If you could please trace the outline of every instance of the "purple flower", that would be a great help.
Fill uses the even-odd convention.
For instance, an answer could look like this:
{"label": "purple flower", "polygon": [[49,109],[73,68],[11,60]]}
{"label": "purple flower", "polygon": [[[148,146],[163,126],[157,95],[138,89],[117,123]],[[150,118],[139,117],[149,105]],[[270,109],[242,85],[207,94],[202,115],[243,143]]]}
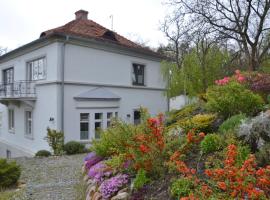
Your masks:
{"label": "purple flower", "polygon": [[101,184],[100,189],[101,194],[103,198],[107,199],[114,195],[114,194],[126,185],[129,181],[128,175],[124,174],[119,174],[115,176],[107,180],[106,180]]}
{"label": "purple flower", "polygon": [[85,166],[87,170],[88,168],[88,170],[94,165],[102,160],[102,157],[98,156],[93,152],[90,153],[86,156],[84,160],[85,160]]}
{"label": "purple flower", "polygon": [[111,176],[112,172],[104,162],[100,162],[96,164],[91,167],[88,172],[88,176],[93,179],[98,183],[100,183],[107,177]]}

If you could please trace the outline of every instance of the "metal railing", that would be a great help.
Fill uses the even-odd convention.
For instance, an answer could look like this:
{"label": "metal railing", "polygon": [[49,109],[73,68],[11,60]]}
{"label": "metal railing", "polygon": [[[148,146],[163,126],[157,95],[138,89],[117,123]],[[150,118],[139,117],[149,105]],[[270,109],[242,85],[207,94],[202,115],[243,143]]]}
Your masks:
{"label": "metal railing", "polygon": [[35,81],[16,81],[16,82],[10,83],[6,83],[0,84],[0,98],[12,98],[29,97],[36,97]]}

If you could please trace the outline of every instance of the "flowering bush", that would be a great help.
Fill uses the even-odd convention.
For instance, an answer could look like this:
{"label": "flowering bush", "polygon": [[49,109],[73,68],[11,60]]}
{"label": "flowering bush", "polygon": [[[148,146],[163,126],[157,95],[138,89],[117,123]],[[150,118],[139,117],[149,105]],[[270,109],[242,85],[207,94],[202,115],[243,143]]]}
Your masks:
{"label": "flowering bush", "polygon": [[94,152],[89,153],[84,159],[85,163],[85,165],[86,169],[88,170],[94,165],[102,160],[102,157],[101,157],[95,154],[97,153]]}
{"label": "flowering bush", "polygon": [[251,115],[259,111],[263,108],[264,102],[262,98],[258,95],[249,90],[243,85],[239,83],[232,81],[225,85],[219,86],[220,85],[213,86],[207,89],[206,97],[207,99],[206,107],[209,111],[213,112],[217,112],[225,117],[230,117],[230,116],[242,113],[249,115]]}
{"label": "flowering bush", "polygon": [[247,160],[245,160],[243,164],[239,167],[236,166],[237,150],[237,146],[233,145],[229,145],[226,157],[224,161],[224,168],[211,169],[205,170],[205,174],[210,178],[210,182],[220,189],[222,191],[226,193],[230,196],[234,198],[243,198],[243,199],[247,196],[251,199],[257,199],[269,197],[270,187],[270,166],[263,168],[256,169],[255,156],[251,154],[250,155]]}
{"label": "flowering bush", "polygon": [[112,171],[111,168],[109,168],[104,162],[100,162],[96,164],[91,167],[88,172],[88,176],[94,180],[98,183],[100,183],[106,178],[104,177],[108,177],[112,175]]}
{"label": "flowering bush", "polygon": [[100,189],[101,194],[104,199],[107,199],[111,197],[118,191],[126,185],[129,181],[128,175],[124,174],[119,174],[105,181],[101,184]]}

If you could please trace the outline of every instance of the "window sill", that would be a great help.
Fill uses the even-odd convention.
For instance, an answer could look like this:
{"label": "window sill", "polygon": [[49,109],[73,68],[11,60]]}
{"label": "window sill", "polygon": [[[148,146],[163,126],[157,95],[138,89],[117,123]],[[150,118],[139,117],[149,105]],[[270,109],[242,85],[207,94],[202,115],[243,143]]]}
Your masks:
{"label": "window sill", "polygon": [[8,132],[12,134],[15,134],[15,130],[13,129],[9,129]]}
{"label": "window sill", "polygon": [[25,138],[30,140],[34,140],[34,139],[33,135],[27,135],[25,134],[24,136]]}
{"label": "window sill", "polygon": [[146,87],[146,85],[144,84],[134,84],[134,83],[131,85],[138,87]]}

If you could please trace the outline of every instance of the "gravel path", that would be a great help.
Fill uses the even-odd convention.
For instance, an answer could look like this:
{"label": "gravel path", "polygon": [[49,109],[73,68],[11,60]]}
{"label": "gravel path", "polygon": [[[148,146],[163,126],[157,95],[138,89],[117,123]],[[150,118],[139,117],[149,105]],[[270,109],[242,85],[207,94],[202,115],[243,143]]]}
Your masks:
{"label": "gravel path", "polygon": [[21,165],[22,169],[21,181],[25,182],[26,186],[24,190],[24,195],[18,199],[37,200],[76,200],[76,192],[77,194],[76,186],[78,187],[80,180],[81,172],[81,168],[85,154],[79,154],[81,155],[63,156],[59,157],[39,158],[20,158],[16,159],[17,163]]}

